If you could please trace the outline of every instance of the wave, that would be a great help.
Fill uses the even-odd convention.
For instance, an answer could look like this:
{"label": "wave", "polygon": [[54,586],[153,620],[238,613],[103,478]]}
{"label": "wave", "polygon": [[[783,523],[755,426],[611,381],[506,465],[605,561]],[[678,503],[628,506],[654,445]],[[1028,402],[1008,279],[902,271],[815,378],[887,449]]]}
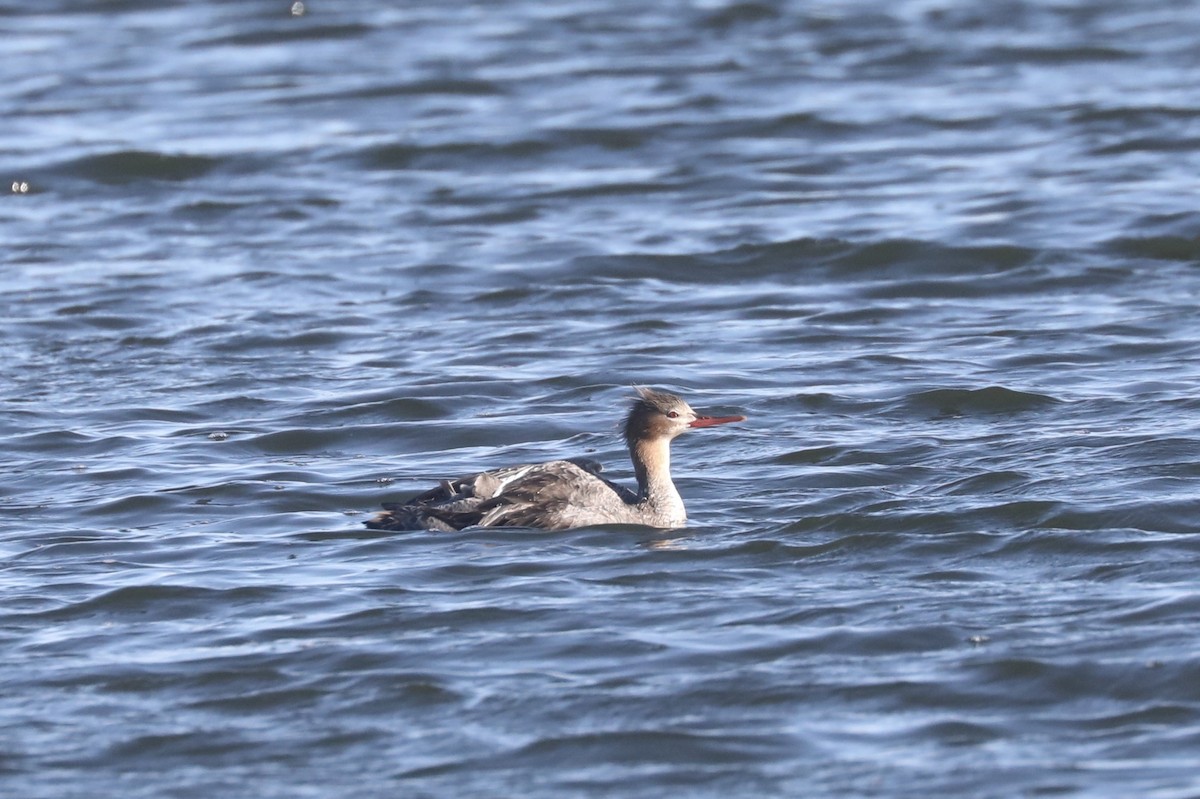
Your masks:
{"label": "wave", "polygon": [[60,165],[56,171],[64,175],[109,185],[121,185],[143,181],[183,182],[203,177],[215,169],[222,159],[206,156],[167,153],[142,150],[121,150],[96,155],[86,156]]}
{"label": "wave", "polygon": [[908,395],[897,404],[899,408],[908,411],[945,417],[991,414],[1010,414],[1040,410],[1060,403],[1061,401],[1049,395],[1015,390],[999,386],[990,386],[979,389],[938,389],[924,390]]}

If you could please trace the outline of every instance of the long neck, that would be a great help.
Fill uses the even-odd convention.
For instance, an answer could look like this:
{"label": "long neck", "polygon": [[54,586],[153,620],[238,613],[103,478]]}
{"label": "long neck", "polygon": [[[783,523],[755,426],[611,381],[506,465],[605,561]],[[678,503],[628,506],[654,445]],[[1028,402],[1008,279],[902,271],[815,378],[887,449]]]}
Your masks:
{"label": "long neck", "polygon": [[646,505],[651,511],[681,523],[686,518],[682,500],[671,478],[670,471],[670,439],[663,437],[652,439],[645,439],[634,442],[630,449],[631,458],[637,479],[640,504]]}

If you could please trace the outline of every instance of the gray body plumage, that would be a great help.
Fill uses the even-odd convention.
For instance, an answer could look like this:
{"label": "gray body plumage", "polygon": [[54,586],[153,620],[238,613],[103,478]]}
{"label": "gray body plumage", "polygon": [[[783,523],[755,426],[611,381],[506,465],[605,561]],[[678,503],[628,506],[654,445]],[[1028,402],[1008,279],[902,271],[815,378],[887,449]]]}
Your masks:
{"label": "gray body plumage", "polygon": [[588,459],[559,460],[497,469],[446,482],[404,503],[384,503],[384,511],[365,524],[372,529],[399,530],[426,529],[452,531],[474,526],[495,527],[530,527],[554,530],[601,524],[636,524],[666,528],[682,526],[686,521],[685,508],[670,476],[670,440],[690,427],[701,427],[741,420],[745,417],[700,417],[678,396],[641,387],[625,422],[624,432],[639,485],[636,492],[600,477],[601,465]]}

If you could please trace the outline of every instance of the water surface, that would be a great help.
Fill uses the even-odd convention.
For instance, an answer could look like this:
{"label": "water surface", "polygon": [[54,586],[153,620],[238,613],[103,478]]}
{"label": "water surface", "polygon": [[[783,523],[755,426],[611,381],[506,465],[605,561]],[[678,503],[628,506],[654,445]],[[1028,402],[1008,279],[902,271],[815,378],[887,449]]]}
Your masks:
{"label": "water surface", "polygon": [[[1196,642],[1200,453],[1200,216],[1197,212],[1200,6],[1195,2],[811,3],[445,3],[287,2],[54,2],[0,8],[0,231],[0,446],[0,784],[13,796],[967,796],[1200,796],[1200,657]],[[361,527],[374,508],[475,468],[585,454],[630,479],[616,427],[635,382],[681,392],[697,407],[750,420],[677,440],[673,467],[691,519],[688,528],[380,534]]]}

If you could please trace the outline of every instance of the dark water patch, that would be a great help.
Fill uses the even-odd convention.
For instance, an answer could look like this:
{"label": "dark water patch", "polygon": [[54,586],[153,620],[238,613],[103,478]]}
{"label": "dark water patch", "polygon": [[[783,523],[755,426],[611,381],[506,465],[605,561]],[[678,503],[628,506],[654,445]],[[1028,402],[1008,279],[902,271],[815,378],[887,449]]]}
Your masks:
{"label": "dark water patch", "polygon": [[[92,435],[74,430],[56,429],[10,435],[6,440],[6,446],[31,453],[41,453],[57,451],[80,451],[86,447],[88,451],[94,454],[124,448],[131,439],[120,437],[109,437],[98,439]],[[60,468],[66,468],[65,464],[59,464]]]}
{"label": "dark water patch", "polygon": [[[826,115],[810,113],[781,113],[728,121],[717,126],[724,139],[751,138],[795,138],[808,137],[823,138],[827,137],[850,138],[862,133],[861,126],[841,121]],[[779,169],[782,174],[799,175],[820,175],[828,167],[823,160],[820,166],[790,164]]]}
{"label": "dark water patch", "polygon": [[543,215],[543,206],[539,204],[528,204],[500,211],[461,215],[438,220],[435,224],[446,225],[465,225],[469,226],[492,225],[501,225],[532,221]]}
{"label": "dark water patch", "polygon": [[284,27],[254,30],[207,38],[191,42],[190,46],[199,48],[212,47],[254,47],[286,44],[296,42],[312,42],[361,39],[370,35],[374,31],[370,26],[351,23],[336,24],[330,23],[321,23],[293,22],[282,16]]}
{"label": "dark water patch", "polygon": [[347,91],[329,95],[330,99],[344,99],[348,98],[375,99],[390,97],[416,95],[459,95],[477,97],[502,96],[508,93],[503,85],[492,81],[475,78],[456,78],[443,77],[415,80],[379,86],[369,86],[356,91]]}
{"label": "dark water patch", "polygon": [[842,457],[845,448],[834,446],[824,446],[804,449],[775,456],[774,462],[781,465],[812,465],[830,462],[835,458]]}
{"label": "dark water patch", "polygon": [[128,737],[108,747],[100,761],[107,761],[114,758],[131,763],[156,764],[160,767],[169,764],[182,764],[193,763],[199,760],[212,765],[224,762],[230,763],[237,762],[247,751],[264,750],[264,744],[247,737],[239,731],[218,728],[181,732],[145,734]]}
{"label": "dark water patch", "polygon": [[[938,625],[910,626],[899,625],[885,630],[867,627],[840,629],[817,635],[813,640],[801,644],[801,649],[827,654],[832,653],[859,656],[879,656],[909,653],[924,653],[960,647],[966,636],[960,630]],[[792,649],[795,644],[790,644],[787,648]]]}
{"label": "dark water patch", "polygon": [[[392,539],[398,536],[406,536],[419,533],[419,531],[407,531],[373,530],[363,527],[349,526],[344,529],[332,529],[308,530],[292,534],[297,539],[317,543],[329,541],[338,541],[349,540],[353,541],[362,540],[372,541],[380,539]],[[363,514],[364,520],[372,514],[368,512]],[[420,493],[414,489],[413,494]]]}
{"label": "dark water patch", "polygon": [[269,712],[277,709],[292,712],[304,708],[316,708],[328,694],[327,686],[310,684],[273,689],[257,690],[251,692],[204,699],[190,703],[189,708],[231,713],[239,717],[248,713]]}
{"label": "dark water patch", "polygon": [[893,546],[908,546],[912,544],[896,538],[901,535],[932,536],[934,541],[944,538],[944,543],[935,546],[953,549],[959,536],[999,530],[1026,530],[1051,524],[1060,505],[1051,501],[1024,500],[974,508],[928,510],[912,499],[897,499],[893,493],[882,490],[868,493],[860,491],[846,493],[825,504],[840,508],[832,513],[822,508],[802,508],[802,518],[788,523],[784,529],[797,534],[835,534],[847,543],[888,542]]}
{"label": "dark water patch", "polygon": [[1154,137],[1142,136],[1129,138],[1116,143],[1096,148],[1093,153],[1099,157],[1111,157],[1149,151],[1174,152],[1193,152],[1200,143],[1200,138],[1190,137]]}
{"label": "dark water patch", "polygon": [[898,403],[893,405],[891,409],[926,415],[932,414],[936,418],[953,418],[978,415],[1005,414],[1018,414],[1041,410],[1059,404],[1060,400],[1048,395],[1011,389],[1001,386],[989,386],[981,389],[931,389],[910,394]]}
{"label": "dark water patch", "polygon": [[660,127],[641,127],[633,128],[626,126],[617,127],[570,127],[558,128],[552,131],[553,141],[559,146],[594,148],[619,151],[637,149],[658,132],[665,129]]}
{"label": "dark water patch", "polygon": [[[408,633],[426,635],[448,634],[458,631],[506,630],[514,635],[524,632],[545,629],[545,623],[552,620],[554,615],[551,609],[531,607],[491,607],[482,603],[460,608],[424,607],[411,597],[403,606],[391,606],[352,612],[313,622],[290,623],[281,627],[265,628],[256,633],[255,640],[276,642],[314,640],[346,633],[359,636]],[[468,575],[450,572],[438,575],[453,580],[473,579]],[[500,576],[489,577],[485,582],[497,585],[504,584]],[[334,652],[324,656],[340,658],[341,654]]]}
{"label": "dark water patch", "polygon": [[810,488],[842,489],[894,486],[899,477],[892,468],[885,468],[881,466],[834,466],[827,463],[821,470],[813,472],[805,480]]}
{"label": "dark water patch", "polygon": [[818,683],[822,694],[838,696],[855,705],[866,705],[872,715],[884,713],[903,713],[915,707],[934,709],[939,713],[959,713],[986,705],[986,700],[974,693],[972,685],[965,685],[959,680],[926,681],[918,679],[869,679],[854,685],[849,685],[831,676]]}
{"label": "dark water patch", "polygon": [[1125,581],[1137,580],[1141,576],[1147,573],[1148,562],[1149,558],[1138,560],[1132,560],[1121,563],[1108,563],[1088,568],[1083,568],[1073,572],[1071,578],[1089,581],[1119,583]]}
{"label": "dark water patch", "polygon": [[249,334],[237,336],[218,342],[214,342],[209,345],[214,352],[235,352],[241,354],[260,349],[288,351],[301,350],[313,350],[338,345],[352,338],[353,334],[344,331],[332,330],[312,330],[278,334]]}
{"label": "dark water patch", "polygon": [[121,519],[127,524],[139,526],[139,523],[153,526],[157,520],[177,511],[181,503],[178,498],[162,493],[139,493],[88,503],[78,509],[78,513],[84,518],[107,518],[115,521]]}
{"label": "dark water patch", "polygon": [[705,14],[698,22],[703,26],[718,31],[727,31],[736,27],[774,21],[780,19],[780,10],[771,4],[758,2],[733,2],[717,10]]}
{"label": "dark water patch", "polygon": [[793,395],[779,395],[768,397],[764,402],[764,407],[773,413],[790,414],[797,412],[819,414],[842,414],[860,411],[864,408],[860,400],[847,396],[826,392],[807,392]]}
{"label": "dark water patch", "polygon": [[1101,63],[1118,62],[1138,58],[1137,52],[1124,48],[1094,45],[1094,46],[1042,47],[1028,46],[1020,47],[1010,46],[996,47],[986,52],[985,63],[1024,63],[1052,65],[1082,63]]}
{"label": "dark water patch", "polygon": [[956,569],[949,570],[943,569],[923,573],[915,575],[913,579],[920,582],[935,583],[981,583],[992,582],[996,580],[996,576],[990,573],[972,570]]}
{"label": "dark water patch", "polygon": [[1102,106],[1087,105],[1074,110],[1070,116],[1072,122],[1082,124],[1094,124],[1109,125],[1121,129],[1141,130],[1166,122],[1189,122],[1200,117],[1200,108],[1159,104],[1143,105],[1122,105]]}
{"label": "dark water patch", "polygon": [[220,160],[214,157],[135,150],[123,150],[81,158],[58,167],[61,173],[108,185],[124,185],[145,181],[185,182],[203,177],[219,166]]}
{"label": "dark water patch", "polygon": [[540,192],[534,196],[542,200],[569,200],[574,198],[627,197],[644,196],[661,192],[668,193],[676,191],[676,187],[659,181],[611,181],[613,182],[594,183],[585,187],[575,188],[567,188],[545,192]]}
{"label": "dark water patch", "polygon": [[[912,467],[926,457],[936,454],[937,445],[908,440],[901,442],[880,442],[871,448],[864,448],[836,445],[828,445],[808,448],[775,456],[771,462],[781,465],[820,465],[827,468],[821,473],[830,474],[835,470],[850,474],[856,470],[865,474],[876,466]],[[898,482],[903,482],[905,475],[892,469],[886,473]]]}
{"label": "dark water patch", "polygon": [[886,282],[876,285],[862,288],[859,293],[865,298],[886,300],[909,299],[956,299],[963,300],[973,297],[987,297],[995,294],[997,289],[994,284],[975,277],[947,278],[943,277],[935,279],[922,279],[916,278],[892,282]]}
{"label": "dark water patch", "polygon": [[1187,727],[1196,724],[1200,713],[1196,708],[1180,704],[1162,703],[1154,703],[1146,707],[1133,711],[1123,713],[1102,715],[1081,720],[1083,726],[1102,731],[1111,731],[1126,735],[1138,731],[1144,731],[1158,727],[1176,728]]}
{"label": "dark water patch", "polygon": [[[144,335],[128,335],[120,339],[117,343],[118,347],[139,350],[160,350],[167,347],[173,343],[173,338],[166,336]],[[144,319],[140,319],[137,324],[144,325]]]}
{"label": "dark water patch", "polygon": [[1155,236],[1138,238],[1119,238],[1108,242],[1107,247],[1117,254],[1126,257],[1146,258],[1156,260],[1200,263],[1200,236],[1187,237],[1179,236]]}
{"label": "dark water patch", "polygon": [[95,409],[96,418],[108,422],[111,428],[131,435],[141,432],[147,434],[160,434],[170,426],[195,424],[204,421],[206,417],[202,414],[191,410],[171,407],[142,405],[116,408]]}
{"label": "dark water patch", "polygon": [[990,495],[1002,492],[1014,492],[1029,484],[1033,480],[1032,476],[1021,472],[1005,470],[961,477],[941,486],[940,490],[950,495]]}
{"label": "dark water patch", "polygon": [[428,398],[401,396],[396,395],[409,389],[405,387],[373,392],[366,396],[339,399],[335,407],[309,414],[309,418],[337,417],[356,421],[361,425],[374,420],[399,421],[423,421],[446,418],[469,409],[479,401],[477,397],[459,395]]}
{"label": "dark water patch", "polygon": [[356,697],[363,697],[356,709],[367,716],[388,716],[394,714],[397,707],[409,709],[434,708],[453,705],[470,699],[470,692],[456,689],[442,677],[426,673],[398,671],[394,669],[382,669],[375,672],[365,673],[348,687]]}
{"label": "dark water patch", "polygon": [[1061,504],[1047,502],[1030,503],[1032,509],[1041,509],[1036,515],[1041,521],[1025,526],[1042,528],[1021,531],[1007,539],[992,555],[1000,557],[1030,555],[1053,558],[1060,563],[1069,563],[1072,557],[1097,557],[1106,563],[1118,558],[1137,558],[1153,550],[1154,544],[1141,538],[1140,532],[1124,529],[1108,523],[1094,527],[1086,534],[1059,527],[1054,523],[1061,513]]}
{"label": "dark water patch", "polygon": [[421,145],[408,143],[374,146],[366,149],[357,155],[365,168],[384,170],[430,169],[445,169],[464,164],[477,164],[490,161],[511,162],[515,159],[526,159],[542,155],[552,149],[552,144],[538,140],[523,140],[510,142],[483,141],[475,142],[457,142]]}
{"label": "dark water patch", "polygon": [[[512,307],[528,302],[541,294],[543,290],[537,287],[521,286],[512,286],[482,292],[472,298],[473,302],[482,305],[492,305]],[[507,332],[495,341],[506,343],[531,342],[539,341],[540,337],[530,331],[521,331],[517,332]]]}
{"label": "dark water patch", "polygon": [[975,247],[948,247],[940,244],[911,240],[859,243],[829,239],[798,239],[778,243],[742,245],[729,249],[683,255],[657,255],[587,256],[573,260],[571,268],[610,278],[656,279],[679,283],[689,283],[726,280],[732,273],[742,279],[773,278],[789,284],[801,280],[811,280],[819,276],[829,279],[927,276],[931,274],[980,278],[1024,267],[1036,257],[1036,251],[1014,246]]}
{"label": "dark water patch", "polygon": [[912,268],[919,265],[921,275],[933,271],[947,274],[964,273],[985,274],[1010,270],[1025,266],[1036,257],[1036,250],[1014,246],[949,247],[932,243],[910,240],[897,240],[860,245],[839,260],[839,265],[876,274],[882,268]]}
{"label": "dark water patch", "polygon": [[194,586],[161,584],[154,585],[127,586],[104,591],[85,599],[69,603],[57,609],[36,614],[43,620],[58,622],[99,618],[151,621],[168,621],[207,617],[215,603],[230,608],[261,602],[275,595],[275,588],[243,587],[228,589],[217,589]]}
{"label": "dark water patch", "polygon": [[102,693],[155,695],[173,689],[178,690],[185,698],[198,698],[208,696],[214,691],[251,695],[259,691],[274,690],[296,679],[283,659],[250,656],[243,658],[234,657],[196,660],[176,660],[164,663],[109,664],[95,676],[94,689]]}
{"label": "dark water patch", "polygon": [[123,560],[117,560],[117,557],[134,558],[154,548],[152,543],[142,538],[106,534],[83,536],[54,533],[43,537],[36,546],[14,556],[14,560],[39,561],[52,564],[70,562],[77,566],[82,562],[101,563],[111,568],[129,565]]}
{"label": "dark water patch", "polygon": [[755,761],[765,753],[779,750],[795,743],[784,737],[741,735],[709,735],[664,729],[599,731],[543,738],[521,747],[481,760],[452,762],[411,770],[395,776],[404,779],[417,779],[450,773],[464,769],[494,771],[537,769],[552,764],[585,767],[595,763],[621,763],[627,766],[662,764],[709,764],[699,770],[707,771],[712,767]]}
{"label": "dark water patch", "polygon": [[1066,660],[1058,662],[1025,658],[1004,658],[993,662],[972,664],[967,670],[980,673],[996,691],[1011,690],[1015,698],[1032,703],[1043,701],[1048,697],[1086,702],[1090,700],[1148,703],[1172,702],[1195,703],[1200,693],[1193,679],[1200,673],[1200,665],[1195,663],[1128,661],[1101,662],[1090,660]]}
{"label": "dark water patch", "polygon": [[186,218],[207,220],[215,218],[223,218],[238,214],[254,206],[248,202],[238,202],[230,200],[199,200],[192,202],[187,202],[176,205],[172,208],[172,212],[182,218]]}
{"label": "dark water patch", "polygon": [[1200,531],[1200,499],[1187,499],[1142,501],[1119,499],[1093,506],[1064,508],[1062,512],[1046,520],[1048,526],[1068,530],[1088,531],[1121,528],[1150,532],[1190,534]]}
{"label": "dark water patch", "polygon": [[930,740],[944,745],[956,747],[965,746],[971,747],[978,746],[1005,739],[1008,735],[1008,731],[992,725],[975,722],[956,720],[945,720],[924,725],[917,729],[909,731],[912,735]]}
{"label": "dark water patch", "polygon": [[104,9],[97,9],[86,4],[79,4],[71,0],[49,0],[43,7],[38,9],[39,13],[51,12],[56,15],[72,16],[102,16],[114,12],[151,12],[161,10],[162,5],[151,0],[114,0]]}

